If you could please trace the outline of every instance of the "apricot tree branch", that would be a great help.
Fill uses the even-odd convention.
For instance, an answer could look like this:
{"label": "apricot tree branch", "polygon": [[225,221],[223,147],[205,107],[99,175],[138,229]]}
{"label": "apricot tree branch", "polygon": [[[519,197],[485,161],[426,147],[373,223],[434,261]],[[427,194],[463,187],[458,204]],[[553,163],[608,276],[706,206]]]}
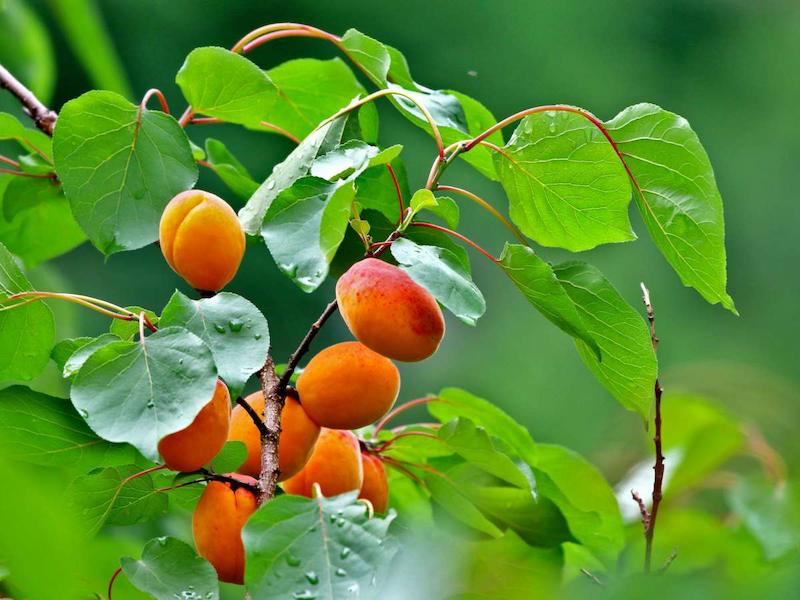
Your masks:
{"label": "apricot tree branch", "polygon": [[242,407],[249,415],[257,428],[261,436],[269,435],[262,418],[254,408],[243,398],[240,396],[236,398],[236,403]]}
{"label": "apricot tree branch", "polygon": [[276,487],[280,474],[278,455],[281,430],[281,415],[284,404],[284,397],[279,388],[279,379],[276,373],[273,359],[270,352],[264,366],[258,373],[265,402],[263,422],[264,427],[261,431],[261,469],[259,479],[259,494],[258,501],[259,505],[268,501],[274,497]]}
{"label": "apricot tree branch", "polygon": [[26,114],[32,119],[37,128],[49,136],[52,136],[53,131],[58,114],[48,108],[25,86],[4,67],[0,63],[0,88],[6,89],[17,98]]}

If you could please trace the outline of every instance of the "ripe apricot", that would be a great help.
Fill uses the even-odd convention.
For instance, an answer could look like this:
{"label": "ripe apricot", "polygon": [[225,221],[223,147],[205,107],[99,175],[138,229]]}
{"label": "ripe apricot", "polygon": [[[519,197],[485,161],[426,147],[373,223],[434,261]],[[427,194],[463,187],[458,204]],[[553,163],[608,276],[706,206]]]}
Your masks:
{"label": "ripe apricot", "polygon": [[158,449],[167,467],[176,471],[190,472],[198,470],[210,461],[223,447],[228,436],[230,413],[230,397],[228,389],[222,381],[218,379],[212,400],[203,407],[189,426],[177,432],[167,435],[159,441]]}
{"label": "ripe apricot", "polygon": [[[205,558],[214,566],[221,581],[239,584],[243,583],[245,559],[243,543],[241,537],[242,528],[257,507],[257,499],[253,492],[244,487],[232,488],[230,483],[226,482],[213,481],[208,483],[196,506],[193,516],[193,535],[198,553]],[[241,481],[256,485],[255,480],[250,477],[231,475]]]}
{"label": "ripe apricot", "polygon": [[373,258],[367,258],[356,263],[337,281],[336,296],[342,316],[353,335],[361,342],[376,352],[392,359],[409,362],[420,361],[432,355],[438,348],[445,333],[445,324],[441,309],[433,296],[398,267]]}
{"label": "ripe apricot", "polygon": [[159,232],[161,250],[170,267],[196,289],[206,291],[219,291],[235,276],[244,254],[245,246],[245,236],[236,214],[228,204],[216,195],[199,190],[189,190],[178,194],[167,204],[161,218]]}
{"label": "ripe apricot", "polygon": [[318,441],[310,458],[303,469],[283,483],[284,490],[290,494],[313,497],[313,483],[318,483],[324,496],[334,496],[349,491],[361,489],[363,482],[363,470],[361,454],[358,439],[351,431],[322,428]]}
{"label": "ripe apricot", "polygon": [[362,457],[364,476],[359,498],[367,499],[372,503],[374,510],[378,513],[385,513],[388,507],[389,497],[388,481],[383,463],[379,457],[369,453],[362,452]]}
{"label": "ripe apricot", "polygon": [[343,342],[324,349],[309,362],[297,381],[297,387],[304,409],[315,422],[324,427],[339,429],[355,429],[373,423],[389,410],[397,398],[400,382],[398,370],[391,361],[358,342]]}
{"label": "ripe apricot", "polygon": [[[297,473],[306,463],[311,455],[320,432],[320,428],[307,414],[299,402],[291,397],[287,396],[281,417],[281,433],[279,445],[279,457],[280,481],[287,479]],[[228,439],[244,442],[248,453],[246,461],[236,470],[240,473],[256,477],[260,476],[261,464],[261,445],[260,432],[245,409],[238,405],[233,410],[231,416],[231,425]],[[264,394],[260,391],[249,395],[245,400],[263,418],[264,404]]]}

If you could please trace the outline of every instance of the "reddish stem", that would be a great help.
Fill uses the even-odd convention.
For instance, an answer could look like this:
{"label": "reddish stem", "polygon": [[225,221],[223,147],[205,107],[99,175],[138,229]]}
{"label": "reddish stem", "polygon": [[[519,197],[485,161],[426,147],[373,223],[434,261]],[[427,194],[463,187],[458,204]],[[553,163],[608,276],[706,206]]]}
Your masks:
{"label": "reddish stem", "polygon": [[429,433],[418,431],[408,431],[397,434],[380,445],[374,452],[380,453],[386,450],[398,440],[408,437],[423,437],[441,441],[441,438],[435,435]]}
{"label": "reddish stem", "polygon": [[0,155],[0,162],[7,164],[16,168],[20,168],[20,163],[14,160],[4,156]]}
{"label": "reddish stem", "polygon": [[411,226],[424,227],[434,229],[448,234],[468,244],[478,251],[489,260],[496,264],[500,261],[497,259],[484,249],[472,240],[461,234],[448,228],[431,223],[425,222],[412,222]]}
{"label": "reddish stem", "polygon": [[242,54],[246,54],[258,47],[268,42],[278,39],[293,37],[303,37],[321,39],[331,39],[324,34],[306,29],[291,29],[287,30],[277,31],[265,34],[244,45],[242,49]]}
{"label": "reddish stem", "polygon": [[396,193],[399,207],[399,216],[397,224],[398,228],[402,223],[402,219],[403,221],[405,211],[404,206],[404,202],[398,180],[394,170],[391,164],[387,163],[386,166],[391,176]]}
{"label": "reddish stem", "polygon": [[115,581],[122,571],[122,567],[118,567],[114,572],[111,577],[108,584],[107,592],[108,600],[112,600],[112,589]]}
{"label": "reddish stem", "polygon": [[[263,127],[274,131],[286,137],[298,145],[302,140],[287,130],[275,124],[265,121],[261,121],[259,124]],[[222,119],[211,117],[193,117],[188,123],[192,125],[215,124],[226,123]]]}
{"label": "reddish stem", "polygon": [[149,101],[153,96],[157,97],[164,113],[169,114],[169,110],[168,105],[166,99],[164,95],[159,89],[155,88],[150,88],[144,95],[142,100],[140,104],[140,109],[142,110],[146,109],[146,107]]}
{"label": "reddish stem", "polygon": [[487,201],[468,190],[452,186],[444,185],[438,185],[436,189],[443,192],[449,192],[463,196],[471,200],[483,208],[504,225],[522,244],[527,246],[528,242],[516,228],[496,209]]}
{"label": "reddish stem", "polygon": [[18,170],[8,169],[4,168],[0,168],[0,173],[32,178],[50,179],[54,179],[56,177],[55,173],[30,173]]}
{"label": "reddish stem", "polygon": [[405,411],[414,407],[436,401],[440,401],[439,396],[426,396],[409,401],[395,408],[384,416],[378,423],[373,431],[372,436],[376,437],[385,426],[395,417]]}

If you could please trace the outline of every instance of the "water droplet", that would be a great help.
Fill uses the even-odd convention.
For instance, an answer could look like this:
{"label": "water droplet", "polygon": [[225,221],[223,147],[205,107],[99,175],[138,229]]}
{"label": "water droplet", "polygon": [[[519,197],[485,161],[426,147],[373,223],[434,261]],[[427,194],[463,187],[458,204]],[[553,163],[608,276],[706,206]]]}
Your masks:
{"label": "water droplet", "polygon": [[268,190],[271,190],[275,188],[275,184],[276,185],[274,180],[269,180],[266,186]]}
{"label": "water droplet", "polygon": [[84,409],[80,409],[79,412],[80,416],[85,419],[89,417],[89,415],[88,411]]}
{"label": "water droplet", "polygon": [[183,365],[184,363],[184,359],[182,358],[180,358],[178,362],[179,365]]}
{"label": "water droplet", "polygon": [[162,546],[165,546],[167,542],[167,538],[163,536],[161,537],[156,538],[158,543]]}
{"label": "water droplet", "polygon": [[254,337],[256,340],[260,340],[262,336],[260,333],[256,333],[254,336]]}
{"label": "water droplet", "polygon": [[359,583],[355,582],[347,588],[347,592],[351,594],[358,594],[359,592]]}
{"label": "water droplet", "polygon": [[348,574],[347,573],[343,568],[337,568],[335,571],[335,575],[340,577],[344,577]]}
{"label": "water droplet", "polygon": [[343,547],[340,553],[340,557],[341,559],[345,559],[350,555],[351,551],[352,550],[348,547]]}
{"label": "water droplet", "polygon": [[225,332],[225,327],[217,323],[215,323],[214,326],[215,330],[219,333],[224,334]]}
{"label": "water droplet", "polygon": [[308,582],[313,585],[317,585],[319,582],[319,578],[317,574],[313,571],[310,571],[305,573],[305,577]]}
{"label": "water droplet", "polygon": [[229,325],[230,330],[235,333],[241,331],[244,325],[242,321],[237,320],[233,320],[229,321],[228,325]]}
{"label": "water droplet", "polygon": [[313,600],[316,598],[316,594],[310,590],[305,590],[293,593],[292,597],[296,600]]}
{"label": "water droplet", "polygon": [[151,398],[151,400],[147,402],[146,407],[149,409],[153,409],[155,405],[154,401]]}
{"label": "water droplet", "polygon": [[344,527],[345,523],[346,523],[344,519],[340,518],[336,521],[337,527],[341,528]]}
{"label": "water droplet", "polygon": [[293,555],[289,554],[286,558],[286,561],[289,566],[295,567],[300,565],[301,564],[301,560],[297,557]]}
{"label": "water droplet", "polygon": [[549,130],[551,133],[555,133],[556,129],[556,127],[555,122],[553,122],[551,121],[549,125]]}

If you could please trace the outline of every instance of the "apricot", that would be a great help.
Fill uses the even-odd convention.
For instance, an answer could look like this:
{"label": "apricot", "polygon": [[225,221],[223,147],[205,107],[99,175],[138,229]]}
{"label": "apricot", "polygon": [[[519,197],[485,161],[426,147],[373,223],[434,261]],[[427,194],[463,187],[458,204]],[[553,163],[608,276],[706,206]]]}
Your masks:
{"label": "apricot", "polygon": [[310,361],[298,379],[297,387],[303,407],[313,421],[324,427],[339,429],[356,429],[374,422],[386,413],[394,403],[398,395],[400,382],[398,370],[391,361],[358,342],[343,342],[324,349]]}
{"label": "apricot", "polygon": [[318,482],[323,496],[335,496],[349,491],[361,489],[363,482],[363,470],[361,454],[358,439],[351,431],[322,428],[318,441],[310,458],[301,471],[283,483],[283,488],[287,493],[309,497],[313,496],[313,484]]}
{"label": "apricot", "polygon": [[[299,402],[291,397],[287,396],[281,417],[281,433],[279,445],[279,457],[280,481],[287,479],[302,469],[311,455],[320,432],[320,428],[307,414]],[[247,460],[236,470],[240,473],[256,477],[260,476],[261,464],[261,444],[260,433],[249,414],[238,404],[233,410],[231,416],[231,425],[228,439],[243,442],[247,448]],[[249,395],[245,400],[263,418],[264,404],[264,394],[260,391]]]}
{"label": "apricot", "polygon": [[235,276],[244,254],[245,246],[245,235],[236,214],[228,204],[216,195],[199,190],[188,190],[177,195],[167,204],[161,218],[159,232],[161,250],[170,267],[197,290],[218,292]]}
{"label": "apricot", "polygon": [[[229,482],[211,481],[207,485],[196,506],[192,520],[193,535],[198,553],[209,561],[216,569],[219,579],[224,582],[242,584],[244,576],[245,555],[241,534],[242,528],[258,506],[255,494],[245,487],[233,488]],[[256,481],[249,477],[238,475],[230,475],[240,481],[256,485]]]}
{"label": "apricot", "polygon": [[385,513],[388,507],[389,497],[388,481],[383,463],[379,457],[369,453],[362,452],[362,460],[364,473],[363,482],[359,496],[361,498],[369,500],[377,513]]}
{"label": "apricot", "polygon": [[337,281],[336,296],[343,319],[354,336],[362,343],[376,352],[393,359],[408,362],[420,361],[434,354],[441,343],[445,330],[444,316],[436,300],[427,290],[415,282],[401,269],[377,259],[367,258],[356,263]]}
{"label": "apricot", "polygon": [[167,467],[176,471],[189,472],[198,470],[214,458],[224,445],[228,436],[230,416],[230,397],[228,389],[222,381],[218,379],[212,400],[203,407],[189,426],[177,432],[167,435],[159,441],[158,449]]}

